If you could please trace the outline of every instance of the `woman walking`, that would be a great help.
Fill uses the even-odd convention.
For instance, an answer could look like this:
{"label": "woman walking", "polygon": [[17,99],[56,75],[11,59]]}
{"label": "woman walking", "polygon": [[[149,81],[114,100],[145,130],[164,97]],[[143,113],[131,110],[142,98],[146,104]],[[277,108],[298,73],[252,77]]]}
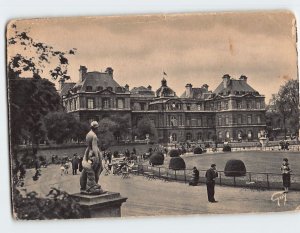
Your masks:
{"label": "woman walking", "polygon": [[289,159],[285,158],[283,159],[283,163],[281,167],[282,177],[283,181],[284,193],[288,193],[288,189],[289,189],[291,183],[290,178],[290,174],[292,170],[291,170],[289,165],[288,160]]}

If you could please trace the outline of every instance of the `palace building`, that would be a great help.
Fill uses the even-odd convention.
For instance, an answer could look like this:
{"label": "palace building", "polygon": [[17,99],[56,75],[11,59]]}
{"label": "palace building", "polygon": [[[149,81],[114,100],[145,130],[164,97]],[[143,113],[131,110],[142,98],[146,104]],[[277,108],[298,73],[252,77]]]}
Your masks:
{"label": "palace building", "polygon": [[[114,78],[112,68],[108,67],[105,72],[89,72],[85,66],[79,66],[79,83],[61,83],[61,88],[60,92],[63,104],[67,112],[74,115],[78,120],[89,122],[107,117],[128,115],[132,128],[137,125],[138,121],[146,117],[152,121],[156,128],[158,133],[159,142],[168,142],[171,140],[175,142],[194,141],[200,142],[217,140],[222,142],[227,141],[238,141],[242,140],[257,141],[260,136],[260,132],[265,129],[266,125],[265,120],[265,97],[251,87],[248,83],[247,77],[243,75],[237,79],[232,78],[227,74],[223,76],[221,81],[217,88],[213,91],[209,90],[209,86],[205,83],[200,87],[193,87],[191,83],[186,84],[184,92],[179,96],[168,86],[165,77],[161,81],[161,87],[154,91],[150,85],[146,87],[142,86],[133,88],[130,90],[128,85],[120,86]],[[134,135],[128,135],[129,139]]]}

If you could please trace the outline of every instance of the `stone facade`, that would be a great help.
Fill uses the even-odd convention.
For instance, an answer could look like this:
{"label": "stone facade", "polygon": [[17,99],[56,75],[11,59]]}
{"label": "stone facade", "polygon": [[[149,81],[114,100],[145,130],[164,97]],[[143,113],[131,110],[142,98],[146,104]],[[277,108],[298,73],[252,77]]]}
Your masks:
{"label": "stone facade", "polygon": [[243,75],[238,79],[234,79],[227,75],[223,75],[221,84],[213,91],[209,91],[207,83],[198,88],[193,88],[192,84],[186,84],[184,93],[180,97],[168,86],[165,77],[161,81],[161,86],[158,90],[153,91],[151,86],[145,87],[135,87],[130,90],[128,84],[124,87],[120,86],[114,79],[113,74],[113,69],[107,68],[105,72],[87,72],[87,67],[81,66],[79,72],[79,82],[75,84],[66,83],[62,85],[61,93],[63,104],[68,112],[74,115],[78,120],[90,122],[114,115],[118,115],[123,116],[128,113],[131,126],[137,125],[138,121],[146,116],[153,122],[157,130],[159,141],[166,142],[199,141],[197,142],[218,140],[219,141],[238,141],[242,140],[257,141],[260,136],[260,132],[265,129],[265,105],[264,96],[260,94],[247,83],[247,77]]}

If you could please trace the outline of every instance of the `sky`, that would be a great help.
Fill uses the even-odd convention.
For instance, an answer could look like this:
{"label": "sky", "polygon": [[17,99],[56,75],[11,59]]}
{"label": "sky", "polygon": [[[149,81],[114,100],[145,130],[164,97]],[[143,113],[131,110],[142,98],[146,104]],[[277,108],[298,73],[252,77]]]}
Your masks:
{"label": "sky", "polygon": [[[186,83],[190,83],[195,87],[200,87],[204,84],[208,84],[210,90],[214,90],[222,80],[223,74],[228,74],[234,78],[238,78],[242,75],[246,75],[251,86],[266,97],[266,103],[273,93],[277,93],[280,86],[290,79],[297,79],[296,23],[294,15],[287,11],[262,11],[258,12],[184,14],[114,16],[96,17],[52,18],[25,20],[19,20],[15,22],[19,30],[29,30],[29,35],[36,40],[51,45],[59,50],[77,49],[77,53],[69,59],[69,72],[72,82],[77,82],[79,78],[79,65],[85,65],[91,71],[104,71],[106,67],[112,67],[114,71],[114,78],[121,86],[127,84],[131,87],[152,85],[154,90],[160,87],[163,71],[167,74],[166,78],[170,87],[180,96],[184,92]],[[15,54],[19,48],[8,48],[8,56]],[[47,79],[47,72],[43,73]]]}

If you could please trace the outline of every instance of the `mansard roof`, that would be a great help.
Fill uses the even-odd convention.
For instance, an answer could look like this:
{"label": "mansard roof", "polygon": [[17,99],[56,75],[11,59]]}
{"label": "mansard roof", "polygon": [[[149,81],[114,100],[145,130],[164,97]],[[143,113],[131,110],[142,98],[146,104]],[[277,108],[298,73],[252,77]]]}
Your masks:
{"label": "mansard roof", "polygon": [[138,86],[140,87],[135,87],[130,90],[132,91],[130,91],[132,96],[141,96],[154,97],[155,95],[154,91],[153,91],[150,89],[143,86]]}
{"label": "mansard roof", "polygon": [[97,91],[97,87],[103,87],[103,89],[106,89],[108,87],[112,87],[114,91],[116,87],[121,87],[112,77],[111,75],[107,73],[94,71],[95,72],[87,72],[84,76],[84,80],[77,83],[74,87],[75,88],[79,91],[85,91],[87,86],[91,86],[93,89],[93,91]]}
{"label": "mansard roof", "polygon": [[60,95],[63,96],[67,94],[68,94],[69,91],[74,87],[76,83],[75,82],[71,82],[69,83],[64,83],[60,92]]}
{"label": "mansard roof", "polygon": [[189,98],[187,95],[185,90],[184,93],[179,97],[182,98],[187,98],[202,99],[206,99],[212,92],[207,90],[207,89],[202,87],[200,88],[192,88],[191,96]]}
{"label": "mansard roof", "polygon": [[223,80],[213,92],[214,94],[219,95],[230,95],[228,94],[239,95],[249,93],[256,94],[254,95],[259,95],[259,93],[248,84],[246,80],[240,79],[238,80],[230,78],[230,75],[229,77],[226,84],[224,84],[225,81]]}

